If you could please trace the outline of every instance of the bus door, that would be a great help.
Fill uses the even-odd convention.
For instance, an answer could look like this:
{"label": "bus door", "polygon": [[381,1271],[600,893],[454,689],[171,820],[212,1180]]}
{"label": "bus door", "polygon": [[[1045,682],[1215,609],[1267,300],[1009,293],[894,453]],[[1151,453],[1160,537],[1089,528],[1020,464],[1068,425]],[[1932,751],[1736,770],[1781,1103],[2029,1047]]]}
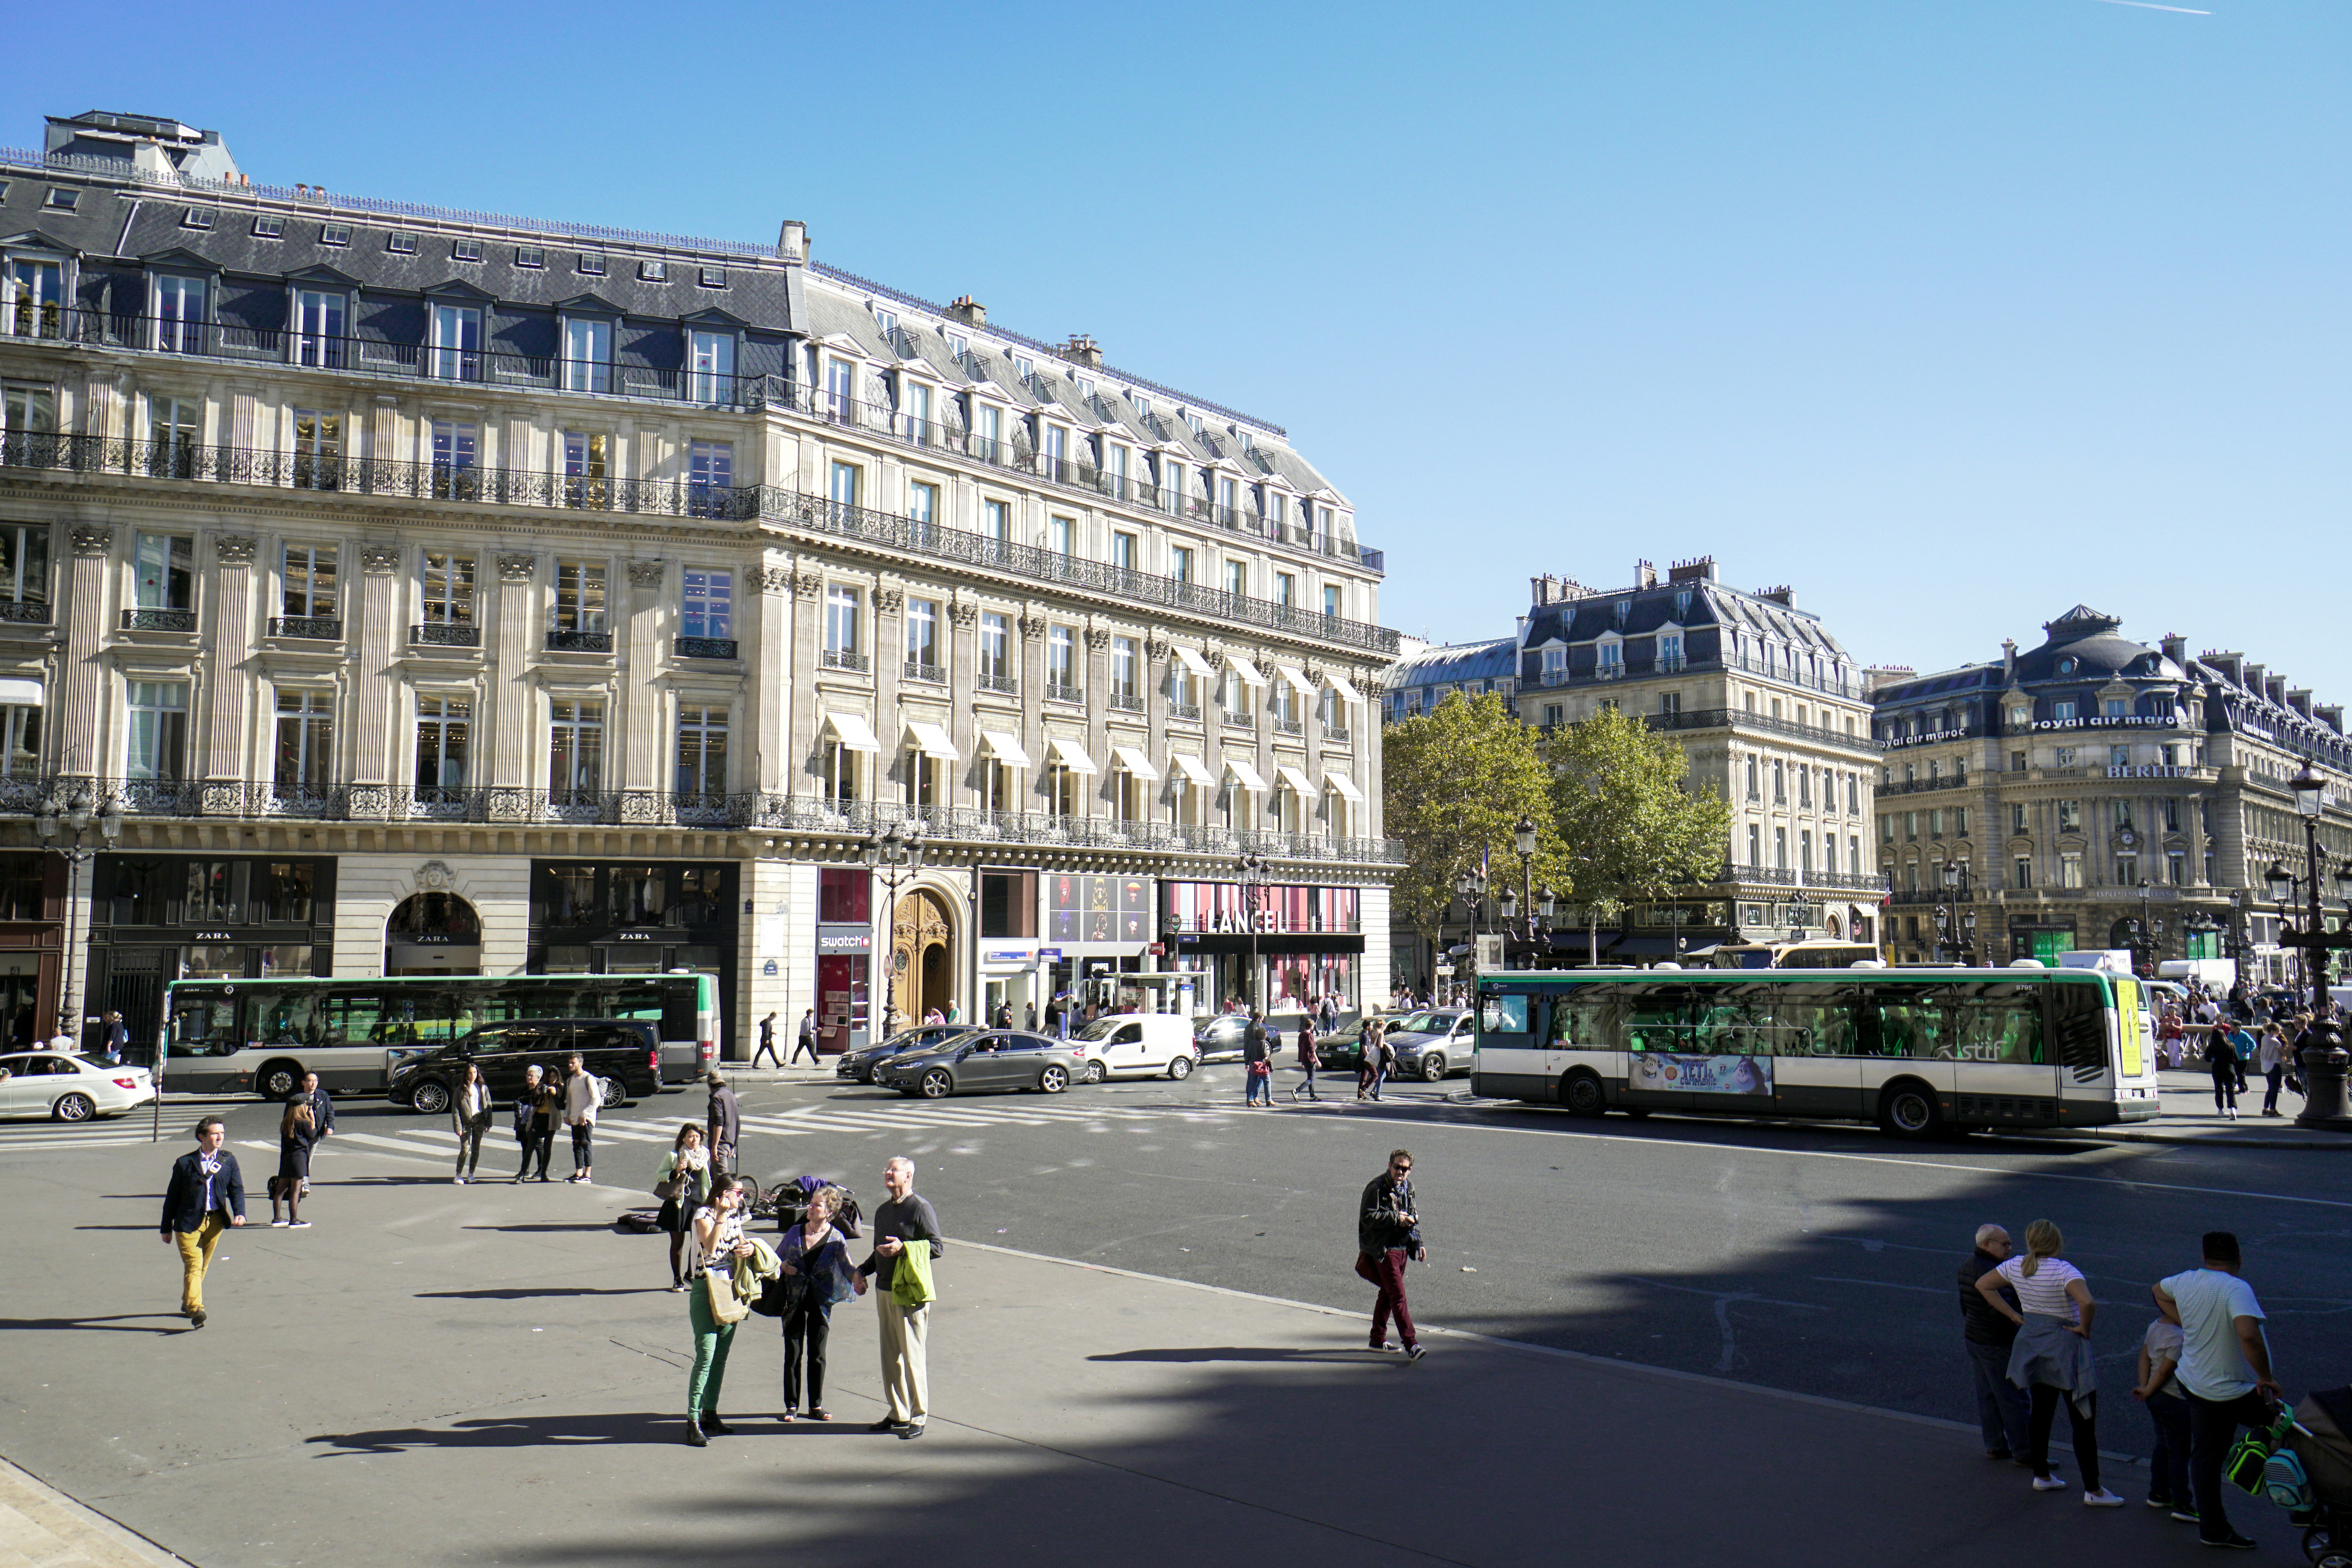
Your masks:
{"label": "bus door", "polygon": [[2048,1041],[2042,985],[1988,982],[1950,986],[1955,1001],[1958,1084],[1950,1116],[1958,1123],[1970,1126],[2052,1125],[2057,1121],[2058,1068]]}
{"label": "bus door", "polygon": [[2063,1125],[2099,1124],[2118,1120],[2116,1059],[2118,1046],[2116,1013],[2110,1005],[2106,979],[2095,976],[2084,981],[2051,986],[2052,1030],[2057,1060],[2058,1121]]}
{"label": "bus door", "polygon": [[[1474,1069],[1474,1091],[1482,1095],[1540,1100],[1556,1094],[1560,1074],[1547,1071],[1542,995],[1490,985],[1481,987]],[[1555,1009],[1567,1011],[1556,998]]]}
{"label": "bus door", "polygon": [[1785,982],[1771,987],[1773,1105],[1780,1114],[1808,1117],[1851,1117],[1861,1114],[1862,1064],[1857,1055],[1863,1016],[1874,1013],[1863,992],[1847,982]]}
{"label": "bus door", "polygon": [[1770,983],[1729,983],[1695,987],[1691,1054],[1680,1066],[1677,1085],[1690,1108],[1718,1112],[1765,1111],[1775,1108],[1777,984]]}

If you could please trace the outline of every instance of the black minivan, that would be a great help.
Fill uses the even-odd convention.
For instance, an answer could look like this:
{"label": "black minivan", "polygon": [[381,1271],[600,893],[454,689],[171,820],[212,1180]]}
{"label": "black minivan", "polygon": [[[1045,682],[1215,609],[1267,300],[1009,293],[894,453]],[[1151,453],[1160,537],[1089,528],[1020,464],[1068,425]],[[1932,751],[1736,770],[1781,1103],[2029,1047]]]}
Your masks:
{"label": "black minivan", "polygon": [[656,1095],[660,1089],[660,1038],[656,1026],[650,1022],[610,1019],[540,1019],[509,1021],[483,1026],[443,1047],[404,1058],[393,1068],[388,1084],[391,1101],[430,1114],[447,1110],[467,1062],[478,1066],[495,1102],[509,1103],[521,1092],[529,1066],[560,1077],[571,1054],[582,1056],[585,1068],[604,1082],[604,1106],[616,1106],[634,1097]]}

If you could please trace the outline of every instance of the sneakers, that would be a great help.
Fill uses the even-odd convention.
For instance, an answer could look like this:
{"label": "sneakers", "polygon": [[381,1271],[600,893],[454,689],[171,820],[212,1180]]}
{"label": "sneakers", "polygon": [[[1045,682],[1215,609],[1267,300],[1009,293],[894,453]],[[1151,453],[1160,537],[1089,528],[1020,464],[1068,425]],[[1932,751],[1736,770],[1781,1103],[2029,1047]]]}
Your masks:
{"label": "sneakers", "polygon": [[2126,1500],[2109,1489],[2103,1488],[2096,1491],[2084,1491],[2083,1498],[2084,1506],[2100,1508],[2118,1508],[2124,1506]]}
{"label": "sneakers", "polygon": [[2210,1547],[2241,1550],[2254,1550],[2257,1543],[2251,1539],[2233,1531],[2228,1536],[2221,1539],[2200,1538],[2200,1544]]}
{"label": "sneakers", "polygon": [[286,1228],[311,1228],[311,1222],[297,1220],[289,1221]]}
{"label": "sneakers", "polygon": [[2066,1483],[2063,1478],[2053,1473],[2047,1476],[2037,1476],[2032,1480],[2032,1489],[2039,1491],[2052,1491],[2065,1489]]}
{"label": "sneakers", "polygon": [[289,1223],[282,1219],[274,1219],[268,1223],[270,1228],[285,1228]]}
{"label": "sneakers", "polygon": [[2174,1507],[2168,1517],[2173,1520],[2184,1522],[2198,1522],[2200,1519],[2198,1511],[2192,1507]]}
{"label": "sneakers", "polygon": [[2173,1506],[2171,1500],[2166,1496],[2151,1495],[2145,1500],[2146,1506],[2154,1509],[2170,1510]]}
{"label": "sneakers", "polygon": [[1409,1364],[1417,1363],[1426,1353],[1425,1348],[1417,1342],[1406,1348],[1405,1354]]}
{"label": "sneakers", "polygon": [[924,1435],[927,1425],[920,1423],[909,1423],[898,1427],[897,1436],[902,1440],[913,1440]]}

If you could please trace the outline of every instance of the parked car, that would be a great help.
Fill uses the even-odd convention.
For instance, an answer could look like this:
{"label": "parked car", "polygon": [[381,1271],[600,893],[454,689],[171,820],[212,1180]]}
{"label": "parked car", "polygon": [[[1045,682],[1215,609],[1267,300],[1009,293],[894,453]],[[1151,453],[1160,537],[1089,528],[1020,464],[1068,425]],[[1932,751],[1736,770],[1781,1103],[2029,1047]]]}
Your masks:
{"label": "parked car", "polygon": [[44,1050],[0,1055],[0,1117],[43,1116],[66,1123],[119,1115],[152,1100],[157,1094],[147,1068],[109,1067],[90,1058]]}
{"label": "parked car", "polygon": [[582,1055],[585,1068],[603,1081],[603,1104],[612,1106],[660,1092],[660,1033],[652,1022],[605,1019],[517,1020],[483,1026],[449,1044],[422,1054],[408,1056],[391,1065],[388,1093],[393,1103],[427,1113],[446,1111],[467,1061],[479,1068],[495,1100],[509,1101],[520,1092],[530,1065],[561,1075],[571,1054]]}
{"label": "parked car", "polygon": [[1194,1031],[1196,1059],[1201,1062],[1241,1058],[1244,1033],[1249,1020],[1243,1015],[1219,1014],[1200,1022]]}
{"label": "parked car", "polygon": [[882,1060],[906,1051],[925,1048],[974,1030],[976,1025],[931,1025],[903,1030],[880,1042],[842,1053],[836,1059],[836,1078],[863,1084],[876,1082],[875,1068]]}
{"label": "parked car", "polygon": [[1087,1075],[1090,1047],[1083,1041],[1063,1041],[1039,1034],[990,1028],[887,1058],[877,1071],[877,1081],[907,1095],[934,1099],[962,1092],[1033,1089],[1056,1094]]}
{"label": "parked car", "polygon": [[1367,1016],[1342,1024],[1328,1034],[1318,1034],[1318,1060],[1323,1068],[1354,1069],[1360,1066],[1363,1031],[1368,1018],[1383,1018],[1392,1029],[1398,1018],[1409,1015],[1387,1010],[1377,1010]]}
{"label": "parked car", "polygon": [[1468,1074],[1474,1067],[1475,1042],[1474,1016],[1467,1008],[1433,1008],[1420,1010],[1391,1019],[1386,1037],[1397,1055],[1396,1077],[1418,1077],[1427,1081],[1437,1081],[1451,1074]]}
{"label": "parked car", "polygon": [[1085,1074],[1088,1082],[1098,1082],[1108,1078],[1162,1075],[1179,1080],[1188,1078],[1199,1062],[1198,1048],[1189,1019],[1170,1014],[1116,1014],[1100,1017],[1071,1037],[1088,1047]]}

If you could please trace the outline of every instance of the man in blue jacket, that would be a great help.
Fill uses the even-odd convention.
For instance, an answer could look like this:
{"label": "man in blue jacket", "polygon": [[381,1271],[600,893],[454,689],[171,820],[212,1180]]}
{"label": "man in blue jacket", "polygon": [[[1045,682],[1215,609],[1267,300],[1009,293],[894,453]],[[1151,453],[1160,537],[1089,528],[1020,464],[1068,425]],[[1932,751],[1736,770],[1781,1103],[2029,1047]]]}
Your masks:
{"label": "man in blue jacket", "polygon": [[196,1329],[207,1322],[201,1288],[223,1232],[246,1224],[244,1186],[236,1157],[224,1150],[225,1124],[218,1117],[206,1117],[196,1126],[197,1149],[181,1156],[173,1165],[162,1212],[161,1237],[178,1245],[184,1267],[183,1312]]}

